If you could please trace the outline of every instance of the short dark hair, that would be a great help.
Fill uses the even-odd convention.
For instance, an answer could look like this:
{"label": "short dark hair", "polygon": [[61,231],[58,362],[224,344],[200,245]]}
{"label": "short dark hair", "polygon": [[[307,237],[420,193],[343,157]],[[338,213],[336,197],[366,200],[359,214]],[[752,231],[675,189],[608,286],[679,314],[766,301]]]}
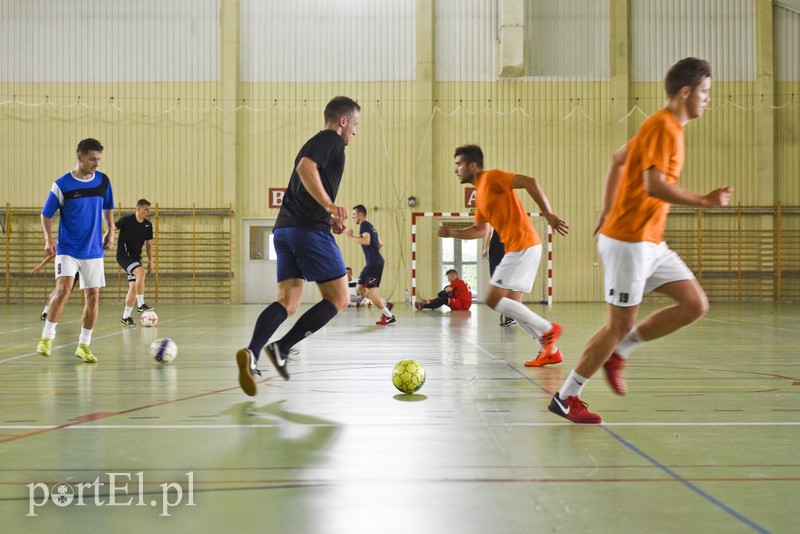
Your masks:
{"label": "short dark hair", "polygon": [[97,140],[93,138],[88,138],[81,140],[78,144],[76,152],[79,154],[85,154],[91,151],[97,151],[102,152],[104,149],[103,145]]}
{"label": "short dark hair", "polygon": [[335,122],[342,116],[349,115],[356,111],[360,111],[361,107],[357,102],[350,98],[345,96],[336,96],[327,103],[324,112],[324,116],[326,124]]}
{"label": "short dark hair", "polygon": [[668,98],[677,95],[681,88],[688,85],[692,91],[702,83],[703,79],[711,77],[711,66],[709,62],[705,60],[692,57],[688,57],[679,61],[672,66],[667,73],[664,80],[664,85]]}
{"label": "short dark hair", "polygon": [[454,275],[458,276],[458,272],[454,269],[450,269],[444,274],[449,275],[451,273],[456,274]]}
{"label": "short dark hair", "polygon": [[367,212],[367,210],[365,206],[360,204],[355,206],[352,209],[359,213],[360,213],[366,216]]}
{"label": "short dark hair", "polygon": [[148,208],[151,204],[149,201],[143,198],[138,200],[136,205],[137,207],[144,206],[148,206]]}
{"label": "short dark hair", "polygon": [[483,152],[479,145],[472,144],[457,147],[453,157],[462,156],[466,163],[476,163],[479,167],[483,168],[484,165],[483,160]]}

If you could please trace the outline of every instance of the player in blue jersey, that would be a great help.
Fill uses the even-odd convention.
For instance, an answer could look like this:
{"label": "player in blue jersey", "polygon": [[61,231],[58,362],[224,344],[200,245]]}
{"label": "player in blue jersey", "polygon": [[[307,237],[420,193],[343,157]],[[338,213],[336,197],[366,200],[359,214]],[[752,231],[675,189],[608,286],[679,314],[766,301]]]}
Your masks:
{"label": "player in blue jersey", "polygon": [[[287,356],[294,345],[321,328],[348,305],[349,299],[345,265],[340,251],[331,232],[340,234],[344,231],[347,214],[345,207],[334,204],[345,166],[345,147],[356,134],[360,113],[360,105],[348,97],[338,96],[328,102],[324,111],[325,127],[305,143],[296,156],[292,173],[274,228],[274,243],[277,259],[278,299],[267,307],[257,319],[249,345],[236,353],[240,387],[247,395],[254,396],[257,391],[256,376],[261,375],[256,366],[262,347],[283,379],[288,379]],[[306,281],[316,282],[323,299],[305,312],[281,339],[268,343],[269,339],[288,316],[295,313],[302,297]]]}
{"label": "player in blue jersey", "polygon": [[[43,356],[50,356],[58,322],[70,295],[75,277],[80,273],[80,288],[84,290],[85,302],[82,317],[83,322],[78,347],[74,354],[86,363],[95,363],[97,359],[90,350],[92,332],[98,316],[100,288],[105,286],[104,267],[104,249],[113,247],[114,242],[113,197],[112,188],[108,176],[97,170],[103,151],[103,145],[95,139],[88,138],[79,142],[77,149],[77,162],[75,168],[54,182],[41,212],[41,219],[45,240],[44,252],[48,255],[55,255],[55,267],[56,287],[50,300],[42,336],[36,351]],[[52,234],[52,220],[56,212],[60,213],[57,243]],[[104,219],[106,223],[105,234],[102,227]]]}
{"label": "player in blue jersey", "polygon": [[359,232],[356,236],[351,228],[347,228],[344,235],[360,244],[365,255],[366,263],[358,279],[356,289],[357,293],[370,300],[382,314],[381,319],[375,323],[381,325],[395,324],[396,318],[391,312],[393,305],[381,298],[377,291],[381,280],[384,267],[384,259],[379,251],[383,245],[374,226],[366,219],[367,211],[365,206],[359,204],[353,208],[352,216],[354,221],[359,225]]}

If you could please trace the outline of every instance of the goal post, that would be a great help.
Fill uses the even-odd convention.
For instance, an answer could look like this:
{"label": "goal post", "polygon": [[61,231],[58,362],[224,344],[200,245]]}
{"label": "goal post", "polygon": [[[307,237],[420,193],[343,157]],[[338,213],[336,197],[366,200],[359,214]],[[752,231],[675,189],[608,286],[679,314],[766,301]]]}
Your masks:
{"label": "goal post", "polygon": [[[410,273],[411,289],[410,299],[413,304],[419,297],[420,274],[425,282],[422,290],[431,291],[434,295],[439,289],[439,278],[443,273],[434,274],[436,261],[430,263],[431,268],[420,272],[417,253],[420,246],[422,250],[433,251],[428,255],[439,257],[439,244],[441,239],[438,235],[438,227],[442,224],[450,224],[454,226],[467,226],[472,224],[474,220],[474,214],[469,212],[411,212],[411,269]],[[553,281],[552,259],[553,255],[552,241],[553,231],[546,219],[542,218],[538,212],[527,212],[528,216],[534,219],[534,223],[543,241],[543,257],[539,267],[533,289],[529,295],[541,295],[539,302],[551,306],[553,301],[552,293]],[[482,246],[482,240],[479,245],[478,261],[484,261],[480,254]],[[428,280],[428,276],[434,276],[434,279]],[[473,288],[482,291],[484,288]]]}

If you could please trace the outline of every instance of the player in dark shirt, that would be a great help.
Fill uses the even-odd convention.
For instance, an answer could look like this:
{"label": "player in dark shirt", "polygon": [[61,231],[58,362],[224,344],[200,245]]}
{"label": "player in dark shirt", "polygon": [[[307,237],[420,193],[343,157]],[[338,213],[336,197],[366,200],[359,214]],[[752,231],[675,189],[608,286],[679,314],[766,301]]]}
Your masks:
{"label": "player in dark shirt", "polygon": [[[484,241],[483,256],[488,258],[490,277],[494,274],[494,270],[501,261],[505,253],[504,245],[500,239],[499,234],[491,228]],[[508,327],[516,324],[516,320],[501,313],[499,326],[504,327]],[[519,298],[523,296],[520,293]]]}
{"label": "player in dark shirt", "polygon": [[[152,244],[153,236],[153,225],[148,219],[151,203],[145,199],[140,199],[137,204],[135,213],[122,217],[116,221],[115,226],[119,231],[118,245],[116,257],[118,264],[127,272],[129,287],[125,301],[125,308],[121,320],[122,324],[128,326],[137,326],[130,316],[135,304],[139,313],[151,309],[144,301],[145,282],[146,274],[154,272],[155,260]],[[141,253],[143,245],[147,248],[148,264],[146,270],[142,263],[142,257]]]}
{"label": "player in dark shirt", "polygon": [[380,284],[384,267],[384,259],[380,253],[380,249],[383,245],[374,226],[366,218],[367,211],[364,205],[359,204],[353,208],[353,219],[359,226],[359,232],[357,236],[349,227],[344,233],[347,237],[361,244],[366,260],[365,266],[358,278],[356,289],[357,293],[370,300],[382,314],[381,319],[375,324],[382,325],[392,324],[396,322],[395,316],[391,313],[392,303],[386,301],[378,294],[377,290]]}
{"label": "player in dark shirt", "polygon": [[[320,329],[348,305],[349,299],[345,265],[340,251],[331,232],[340,233],[344,232],[347,213],[345,207],[334,204],[345,166],[345,148],[355,135],[359,121],[360,105],[348,97],[338,96],[327,103],[324,113],[325,128],[307,141],[297,154],[289,183],[275,224],[273,236],[277,260],[278,299],[266,308],[257,319],[250,344],[236,353],[240,387],[247,395],[254,396],[257,391],[256,377],[261,375],[256,366],[262,348],[283,378],[288,380],[287,357],[295,344]],[[302,297],[306,281],[316,282],[323,298],[300,317],[283,338],[268,343],[269,339],[288,316],[295,313]]]}

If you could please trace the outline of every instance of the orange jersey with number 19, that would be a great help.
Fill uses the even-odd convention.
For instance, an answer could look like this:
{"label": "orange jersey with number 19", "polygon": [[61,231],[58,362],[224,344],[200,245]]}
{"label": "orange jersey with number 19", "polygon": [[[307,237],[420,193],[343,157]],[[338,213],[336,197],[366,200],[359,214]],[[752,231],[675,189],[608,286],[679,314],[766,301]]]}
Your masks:
{"label": "orange jersey with number 19", "polygon": [[628,153],[617,188],[612,209],[606,218],[599,232],[614,239],[627,242],[662,242],[666,220],[671,204],[650,196],[645,192],[643,175],[646,170],[654,168],[664,174],[667,183],[677,184],[684,161],[684,130],[682,125],[668,109],[662,109],[646,119],[635,136],[627,143]]}

